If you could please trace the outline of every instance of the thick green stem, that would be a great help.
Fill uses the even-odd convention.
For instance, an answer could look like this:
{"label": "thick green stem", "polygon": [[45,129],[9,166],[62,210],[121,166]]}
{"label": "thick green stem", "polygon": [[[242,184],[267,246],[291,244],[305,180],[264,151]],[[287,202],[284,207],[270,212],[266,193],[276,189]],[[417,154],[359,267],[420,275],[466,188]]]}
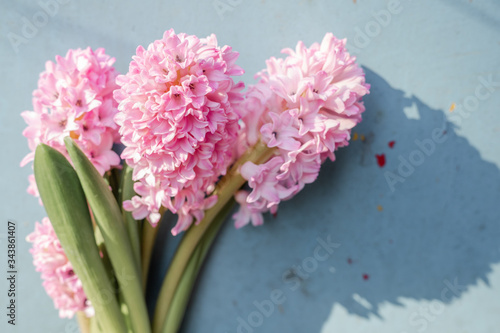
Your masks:
{"label": "thick green stem", "polygon": [[245,180],[240,173],[240,168],[245,162],[249,161],[258,164],[266,163],[276,150],[268,148],[265,144],[258,142],[255,146],[250,149],[235,163],[224,177],[219,182],[214,193],[217,197],[217,203],[205,212],[205,216],[199,224],[190,228],[185,234],[175,254],[161,288],[156,307],[153,323],[153,332],[158,333],[162,331],[165,319],[168,313],[174,296],[186,267],[200,240],[210,226],[214,219],[233,196],[244,184]]}
{"label": "thick green stem", "polygon": [[90,333],[90,320],[83,311],[78,311],[77,314],[77,319],[80,330],[81,333]]}
{"label": "thick green stem", "polygon": [[[142,282],[143,292],[147,291],[146,290],[150,263],[154,245],[156,238],[160,225],[162,218],[155,227],[151,226],[151,225],[148,221],[144,221],[142,230],[141,253],[141,264]],[[163,217],[163,211],[161,211],[162,215]]]}
{"label": "thick green stem", "polygon": [[234,199],[231,199],[219,213],[205,233],[193,253],[192,257],[187,265],[171,303],[170,309],[165,320],[165,324],[162,333],[176,333],[181,325],[191,294],[195,282],[207,254],[221,227],[229,214],[236,203]]}

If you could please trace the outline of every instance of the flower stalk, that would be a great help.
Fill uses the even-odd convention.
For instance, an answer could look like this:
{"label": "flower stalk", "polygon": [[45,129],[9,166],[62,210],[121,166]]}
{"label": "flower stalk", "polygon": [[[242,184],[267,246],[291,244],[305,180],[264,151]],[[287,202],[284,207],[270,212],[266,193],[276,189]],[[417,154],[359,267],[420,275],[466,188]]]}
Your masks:
{"label": "flower stalk", "polygon": [[166,317],[162,333],[176,333],[180,327],[193,289],[194,284],[210,248],[214,241],[221,227],[236,203],[235,199],[230,199],[215,218],[195,249],[187,265],[171,303],[170,309]]}
{"label": "flower stalk", "polygon": [[185,234],[173,258],[161,288],[156,307],[153,322],[153,332],[158,333],[162,331],[166,324],[165,318],[170,310],[174,296],[186,269],[200,241],[218,215],[235,194],[237,190],[243,186],[246,181],[241,175],[239,171],[240,167],[248,161],[258,164],[264,163],[273,156],[274,150],[259,141],[243,155],[238,160],[230,169],[227,173],[219,182],[214,193],[217,197],[217,203],[205,212],[205,216],[199,224],[188,229]]}
{"label": "flower stalk", "polygon": [[83,311],[79,311],[76,315],[77,315],[77,320],[80,330],[81,333],[90,333],[90,320]]}
{"label": "flower stalk", "polygon": [[[141,251],[141,267],[142,281],[143,291],[146,291],[148,277],[151,258],[157,234],[161,223],[161,218],[155,228],[147,221],[144,222],[142,228]],[[163,212],[164,211],[160,210],[161,215],[163,216]]]}

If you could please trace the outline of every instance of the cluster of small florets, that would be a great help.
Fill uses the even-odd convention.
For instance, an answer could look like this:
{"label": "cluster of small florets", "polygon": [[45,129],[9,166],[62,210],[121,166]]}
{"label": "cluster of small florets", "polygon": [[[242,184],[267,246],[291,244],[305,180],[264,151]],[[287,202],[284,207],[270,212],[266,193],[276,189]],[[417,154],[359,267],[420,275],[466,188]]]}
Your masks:
{"label": "cluster of small florets", "polygon": [[[69,50],[65,57],[57,56],[55,63],[50,61],[46,62],[46,70],[39,75],[38,87],[33,93],[33,111],[26,111],[21,114],[28,126],[22,133],[28,140],[29,147],[31,151],[21,162],[21,167],[34,160],[34,153],[37,145],[41,143],[47,144],[67,156],[64,141],[64,137],[72,137],[101,174],[120,163],[120,157],[112,150],[113,142],[119,142],[118,127],[113,119],[117,111],[117,105],[112,96],[113,90],[117,88],[115,81],[117,73],[113,66],[114,58],[109,57],[102,48],[95,50],[88,48],[84,50]],[[39,196],[33,174],[29,178],[30,184],[28,191],[31,195]]]}
{"label": "cluster of small florets", "polygon": [[245,135],[248,147],[255,144],[259,139],[269,147],[276,149],[276,155],[264,164],[258,165],[248,162],[241,167],[241,174],[248,182],[251,192],[244,190],[237,193],[236,199],[241,209],[234,215],[236,227],[241,227],[250,222],[255,225],[263,224],[262,213],[268,211],[275,213],[280,201],[289,199],[301,190],[305,185],[314,181],[318,174],[322,163],[328,158],[335,160],[334,152],[337,148],[348,145],[351,129],[361,121],[361,114],[365,109],[361,99],[369,90],[369,85],[365,83],[364,71],[355,63],[355,57],[350,56],[345,47],[345,40],[338,40],[330,32],[324,38],[321,44],[316,43],[307,49],[302,42],[298,43],[295,50],[286,49],[282,52],[289,55],[284,59],[271,58],[266,63],[268,68],[256,75],[260,80],[256,85],[249,87],[241,112],[245,126]]}
{"label": "cluster of small florets", "polygon": [[41,223],[36,223],[34,232],[27,236],[26,240],[33,244],[30,251],[33,257],[33,263],[37,271],[41,273],[41,277],[43,281],[43,285],[47,293],[53,300],[55,306],[59,311],[60,318],[72,318],[77,311],[84,311],[88,317],[93,316],[93,308],[87,298],[83,290],[81,281],[74,272],[71,264],[65,254],[50,222],[48,218],[44,218]]}
{"label": "cluster of small florets", "polygon": [[238,55],[229,46],[219,47],[214,34],[204,39],[168,30],[162,38],[150,44],[147,49],[139,46],[127,73],[118,77],[117,82],[121,88],[115,92],[114,97],[119,103],[119,112],[115,118],[120,127],[121,139],[126,148],[121,155],[134,170],[135,190],[138,195],[124,203],[124,208],[131,211],[135,219],[147,218],[152,225],[156,225],[161,216],[159,212],[162,206],[178,214],[179,220],[171,233],[176,234],[188,228],[194,220],[199,221],[203,218],[205,210],[216,202],[216,196],[209,196],[215,187],[216,182],[234,160],[234,146],[237,140],[239,128],[239,117],[233,108],[243,98],[239,92],[243,87],[243,83],[235,84],[231,76],[243,74],[243,70],[234,64]]}

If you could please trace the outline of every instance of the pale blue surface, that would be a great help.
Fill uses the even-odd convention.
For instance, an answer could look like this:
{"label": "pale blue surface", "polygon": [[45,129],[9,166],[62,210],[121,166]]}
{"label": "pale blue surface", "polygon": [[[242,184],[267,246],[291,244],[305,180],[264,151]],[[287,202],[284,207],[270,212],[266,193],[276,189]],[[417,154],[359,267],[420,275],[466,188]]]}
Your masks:
{"label": "pale blue surface", "polygon": [[[18,219],[20,276],[19,324],[14,330],[1,320],[1,332],[73,332],[67,321],[59,320],[50,300],[45,294],[31,262],[28,245],[21,240],[33,230],[33,223],[44,216],[43,210],[25,191],[30,167],[18,168],[19,161],[29,151],[21,133],[25,125],[18,113],[31,108],[31,93],[45,61],[76,47],[103,47],[117,59],[117,68],[124,73],[137,45],[147,45],[169,28],[201,36],[216,33],[221,44],[228,44],[241,53],[238,63],[247,71],[242,80],[250,85],[253,73],[264,67],[264,60],[303,39],[307,45],[321,39],[326,31],[349,39],[348,44],[366,70],[367,81],[372,85],[371,94],[364,100],[367,110],[356,132],[366,136],[366,142],[356,141],[337,153],[337,162],[325,164],[317,181],[292,200],[281,205],[277,218],[267,215],[264,227],[236,230],[227,222],[203,270],[182,331],[188,333],[214,333],[237,332],[238,317],[247,318],[256,308],[253,302],[270,299],[272,290],[282,290],[287,300],[252,331],[257,332],[362,332],[415,332],[497,332],[499,327],[500,263],[500,147],[500,86],[496,88],[468,117],[448,112],[450,104],[471,101],[481,77],[500,82],[500,4],[496,1],[419,1],[401,0],[400,9],[384,27],[377,23],[371,13],[387,10],[389,1],[283,1],[223,1],[237,6],[219,16],[212,2],[148,1],[137,3],[102,1],[70,2],[60,6],[56,14],[15,52],[6,36],[10,32],[22,34],[22,16],[30,18],[42,9],[33,1],[1,3],[0,20],[1,49],[0,142],[4,142],[0,185],[4,193],[0,202],[1,221]],[[414,142],[429,139],[437,127],[447,141],[435,145],[435,149],[392,193],[383,172],[398,172],[399,155],[406,159],[419,147]],[[341,246],[305,278],[295,292],[290,289],[297,277],[287,271],[314,254],[318,236],[325,240],[329,237]],[[386,153],[387,165],[381,169],[376,165],[375,154]],[[426,317],[417,312],[429,310],[429,303],[445,307]],[[442,293],[455,279],[462,288],[455,293]],[[359,30],[373,29],[372,37],[359,38]],[[5,298],[5,285],[0,283],[1,303]],[[393,140],[397,142],[392,150],[386,145]],[[167,253],[157,256],[166,263]],[[5,269],[3,253],[0,268]]]}

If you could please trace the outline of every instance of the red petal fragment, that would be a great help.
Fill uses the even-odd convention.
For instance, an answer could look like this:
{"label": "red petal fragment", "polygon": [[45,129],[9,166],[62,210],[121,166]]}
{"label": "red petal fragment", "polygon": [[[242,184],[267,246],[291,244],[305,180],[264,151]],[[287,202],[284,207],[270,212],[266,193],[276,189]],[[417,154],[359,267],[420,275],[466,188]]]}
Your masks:
{"label": "red petal fragment", "polygon": [[378,162],[379,167],[383,167],[385,164],[386,163],[385,154],[381,154],[379,155],[375,155],[377,159],[377,164]]}

